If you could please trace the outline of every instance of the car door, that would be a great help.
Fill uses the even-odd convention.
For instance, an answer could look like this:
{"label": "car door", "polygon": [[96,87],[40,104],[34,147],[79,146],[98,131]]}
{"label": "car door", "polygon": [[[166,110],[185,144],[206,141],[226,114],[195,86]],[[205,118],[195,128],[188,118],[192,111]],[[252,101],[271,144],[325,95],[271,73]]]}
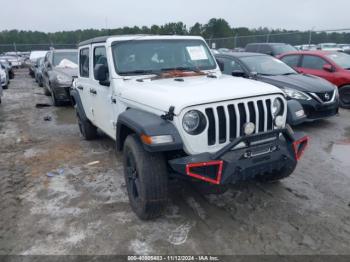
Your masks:
{"label": "car door", "polygon": [[333,72],[328,71],[324,69],[324,66],[330,64],[326,60],[318,56],[312,55],[303,55],[301,63],[301,66],[298,71],[302,73],[307,74],[314,75],[325,79],[329,81],[332,81],[333,77]]}
{"label": "car door", "polygon": [[[92,94],[92,101],[94,109],[94,116],[98,127],[104,132],[111,137],[115,137],[115,126],[114,107],[117,102],[114,97],[113,87],[109,85],[101,85],[97,79],[94,71],[92,75],[94,84],[94,94]],[[92,57],[93,65],[94,70],[97,65],[103,65],[108,67],[108,64],[106,52],[106,47],[103,45],[96,44],[92,46],[93,59]]]}
{"label": "car door", "polygon": [[301,55],[293,54],[294,55],[289,55],[283,56],[280,60],[294,69],[299,72],[303,70],[300,67],[300,63]]}
{"label": "car door", "polygon": [[91,95],[90,91],[92,87],[91,80],[92,82],[90,65],[91,63],[90,46],[86,46],[79,49],[79,77],[75,81],[75,85],[79,93],[84,110],[87,117],[91,122],[95,124],[94,113],[92,94]]}
{"label": "car door", "polygon": [[45,55],[43,68],[42,73],[43,71],[43,81],[44,87],[48,88],[49,84],[48,68],[50,52],[49,52]]}

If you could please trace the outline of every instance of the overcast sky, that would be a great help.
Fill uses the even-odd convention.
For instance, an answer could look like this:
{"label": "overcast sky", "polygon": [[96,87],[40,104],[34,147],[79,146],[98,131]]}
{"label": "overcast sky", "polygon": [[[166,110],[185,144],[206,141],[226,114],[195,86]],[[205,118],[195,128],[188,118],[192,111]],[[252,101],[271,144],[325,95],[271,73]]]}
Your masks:
{"label": "overcast sky", "polygon": [[252,28],[262,27],[292,29],[308,30],[312,28],[321,29],[350,28],[350,20],[349,16],[350,0],[240,0],[217,0],[213,1],[203,0],[177,0],[173,1],[165,0],[58,0],[0,0],[0,31],[5,29],[36,30],[48,32],[92,28],[100,29],[105,27],[114,28],[125,26],[139,26],[156,24],[160,25],[169,22],[183,21],[189,28],[196,22],[205,23],[211,18],[225,18],[233,28],[242,26]]}

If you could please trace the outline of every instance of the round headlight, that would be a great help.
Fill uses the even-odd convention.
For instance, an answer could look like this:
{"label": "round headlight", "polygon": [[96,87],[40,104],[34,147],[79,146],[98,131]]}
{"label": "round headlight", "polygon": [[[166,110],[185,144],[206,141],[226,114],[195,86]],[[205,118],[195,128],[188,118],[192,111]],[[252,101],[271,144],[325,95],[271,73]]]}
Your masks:
{"label": "round headlight", "polygon": [[245,135],[252,135],[255,131],[256,127],[254,123],[248,122],[250,123],[246,123],[244,126],[244,131]]}
{"label": "round headlight", "polygon": [[206,119],[204,115],[199,111],[195,110],[191,110],[184,115],[182,123],[183,125],[184,130],[188,133],[192,135],[197,135],[203,132],[206,126]]}
{"label": "round headlight", "polygon": [[281,113],[283,105],[283,101],[279,98],[277,98],[273,101],[272,108],[272,114],[275,116],[279,115]]}

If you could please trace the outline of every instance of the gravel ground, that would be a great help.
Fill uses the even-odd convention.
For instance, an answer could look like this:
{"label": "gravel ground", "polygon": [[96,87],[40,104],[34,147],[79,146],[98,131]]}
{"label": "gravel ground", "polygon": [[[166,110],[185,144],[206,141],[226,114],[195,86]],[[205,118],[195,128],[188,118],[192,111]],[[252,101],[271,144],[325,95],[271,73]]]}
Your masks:
{"label": "gravel ground", "polygon": [[[28,75],[27,70],[19,70],[5,93],[0,109],[0,190],[0,254],[42,255],[63,254],[77,255],[142,254],[242,254],[350,254],[350,111],[341,110],[340,116],[328,120],[301,126],[297,129],[307,132],[311,138],[311,144],[295,173],[289,178],[279,183],[267,185],[252,183],[232,186],[226,194],[219,196],[204,196],[195,191],[191,186],[183,182],[171,182],[168,207],[164,216],[156,221],[142,222],[134,215],[129,206],[122,172],[121,157],[115,153],[113,141],[102,135],[98,140],[90,142],[84,141],[79,134],[73,109],[69,107],[53,107],[35,108],[36,103],[50,103],[49,99]],[[47,116],[52,121],[44,121]]]}

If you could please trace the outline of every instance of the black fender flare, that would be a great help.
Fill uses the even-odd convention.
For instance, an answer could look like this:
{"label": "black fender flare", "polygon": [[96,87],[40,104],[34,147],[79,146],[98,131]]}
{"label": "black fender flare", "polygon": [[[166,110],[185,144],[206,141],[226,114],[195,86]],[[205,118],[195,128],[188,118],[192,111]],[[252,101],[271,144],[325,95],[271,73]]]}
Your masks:
{"label": "black fender flare", "polygon": [[124,142],[127,136],[132,133],[135,133],[140,136],[143,135],[152,136],[171,135],[173,138],[173,142],[171,143],[156,145],[148,145],[143,143],[144,149],[149,152],[160,152],[182,150],[183,148],[183,143],[180,135],[177,129],[172,122],[162,119],[161,117],[154,114],[136,109],[129,109],[119,115],[117,123],[116,137],[117,149],[120,152],[123,148]]}

